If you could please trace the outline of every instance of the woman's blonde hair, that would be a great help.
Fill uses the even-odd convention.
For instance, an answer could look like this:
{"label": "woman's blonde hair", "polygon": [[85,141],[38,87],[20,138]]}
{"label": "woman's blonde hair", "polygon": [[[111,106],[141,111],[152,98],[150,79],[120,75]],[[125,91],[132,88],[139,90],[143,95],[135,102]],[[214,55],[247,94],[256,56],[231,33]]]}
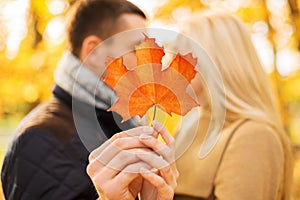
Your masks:
{"label": "woman's blonde hair", "polygon": [[[227,113],[225,118],[228,120],[244,118],[262,121],[268,124],[274,128],[280,137],[285,154],[285,172],[284,195],[283,199],[290,199],[291,192],[292,170],[293,172],[292,163],[291,146],[288,137],[284,131],[281,119],[271,87],[267,76],[260,62],[257,54],[251,40],[250,34],[246,26],[238,19],[230,14],[226,13],[213,12],[208,12],[196,14],[189,20],[185,21],[183,28],[183,32],[185,33],[195,41],[201,45],[217,68],[222,79],[222,84],[225,91],[225,101],[220,100],[217,103],[224,105]],[[208,86],[209,90],[220,91],[220,83],[211,84],[213,87]],[[212,71],[205,74],[211,76],[206,79],[214,79]]]}

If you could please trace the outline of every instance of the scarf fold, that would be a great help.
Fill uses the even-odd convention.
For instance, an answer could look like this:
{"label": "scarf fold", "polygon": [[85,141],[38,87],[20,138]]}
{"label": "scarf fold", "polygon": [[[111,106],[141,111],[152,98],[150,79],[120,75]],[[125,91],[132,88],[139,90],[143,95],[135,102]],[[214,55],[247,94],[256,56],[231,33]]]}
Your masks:
{"label": "scarf fold", "polygon": [[95,105],[96,108],[106,110],[116,101],[117,97],[116,93],[91,71],[77,58],[70,52],[66,51],[63,55],[58,65],[54,75],[55,83],[75,98],[90,105]]}

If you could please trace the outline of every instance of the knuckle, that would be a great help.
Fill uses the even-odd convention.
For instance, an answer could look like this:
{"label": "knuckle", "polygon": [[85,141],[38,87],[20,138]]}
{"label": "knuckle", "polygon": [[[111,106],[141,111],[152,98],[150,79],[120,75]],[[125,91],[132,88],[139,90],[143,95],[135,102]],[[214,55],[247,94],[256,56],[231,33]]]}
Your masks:
{"label": "knuckle", "polygon": [[177,188],[178,184],[176,181],[175,181],[172,187],[173,191],[174,190]]}
{"label": "knuckle", "polygon": [[180,174],[178,170],[176,170],[175,176],[176,180],[179,178]]}
{"label": "knuckle", "polygon": [[93,175],[93,171],[92,166],[90,163],[86,168],[86,171],[89,176],[92,176]]}
{"label": "knuckle", "polygon": [[120,152],[118,156],[118,160],[121,162],[127,162],[127,161],[132,159],[133,155],[133,154],[128,152],[124,150]]}
{"label": "knuckle", "polygon": [[110,189],[110,184],[109,186],[108,182],[103,183],[103,182],[98,181],[93,183],[95,184],[98,191],[101,192],[102,195],[106,197],[110,196],[109,195]]}
{"label": "knuckle", "polygon": [[175,149],[176,143],[174,138],[173,137],[170,139],[170,142],[169,146],[173,149]]}
{"label": "knuckle", "polygon": [[166,166],[165,166],[163,170],[165,172],[163,173],[170,174],[171,173],[171,169],[169,165],[168,165]]}
{"label": "knuckle", "polygon": [[123,142],[122,139],[118,138],[119,139],[114,140],[112,143],[113,146],[118,147],[122,146]]}
{"label": "knuckle", "polygon": [[97,155],[95,151],[94,151],[90,153],[88,158],[89,162],[93,161],[96,157],[96,155]]}
{"label": "knuckle", "polygon": [[161,188],[165,188],[167,185],[164,181],[160,179],[157,184],[158,187]]}
{"label": "knuckle", "polygon": [[127,135],[126,131],[122,131],[122,132],[117,133],[112,136],[110,140],[113,141],[117,139],[119,139]]}
{"label": "knuckle", "polygon": [[168,160],[172,159],[174,154],[172,150],[173,149],[167,148],[165,151],[165,155],[167,156]]}

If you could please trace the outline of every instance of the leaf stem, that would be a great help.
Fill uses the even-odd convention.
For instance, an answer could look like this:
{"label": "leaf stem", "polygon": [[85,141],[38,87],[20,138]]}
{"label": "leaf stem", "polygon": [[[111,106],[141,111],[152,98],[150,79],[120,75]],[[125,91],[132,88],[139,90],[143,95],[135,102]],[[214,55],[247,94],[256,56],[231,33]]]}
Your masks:
{"label": "leaf stem", "polygon": [[152,121],[154,121],[156,116],[156,109],[157,107],[155,103],[154,106],[154,110],[153,117]]}

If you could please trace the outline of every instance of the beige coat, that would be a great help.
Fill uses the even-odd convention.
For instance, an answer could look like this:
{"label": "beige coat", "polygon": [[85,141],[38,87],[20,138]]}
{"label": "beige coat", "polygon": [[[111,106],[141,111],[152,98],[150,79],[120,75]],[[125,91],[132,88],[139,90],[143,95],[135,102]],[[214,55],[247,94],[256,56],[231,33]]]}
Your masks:
{"label": "beige coat", "polygon": [[[284,154],[280,140],[276,132],[266,124],[252,120],[240,120],[225,124],[225,128],[222,130],[220,139],[212,151],[204,158],[200,160],[199,155],[200,146],[204,138],[204,134],[208,127],[206,122],[202,120],[202,123],[194,122],[185,133],[179,133],[177,143],[177,153],[183,150],[188,143],[188,140],[193,141],[189,147],[177,160],[177,166],[180,173],[175,199],[177,200],[182,199],[208,199],[231,200],[277,200],[281,199],[282,191],[282,185],[284,170]],[[198,130],[194,138],[190,134]]]}

